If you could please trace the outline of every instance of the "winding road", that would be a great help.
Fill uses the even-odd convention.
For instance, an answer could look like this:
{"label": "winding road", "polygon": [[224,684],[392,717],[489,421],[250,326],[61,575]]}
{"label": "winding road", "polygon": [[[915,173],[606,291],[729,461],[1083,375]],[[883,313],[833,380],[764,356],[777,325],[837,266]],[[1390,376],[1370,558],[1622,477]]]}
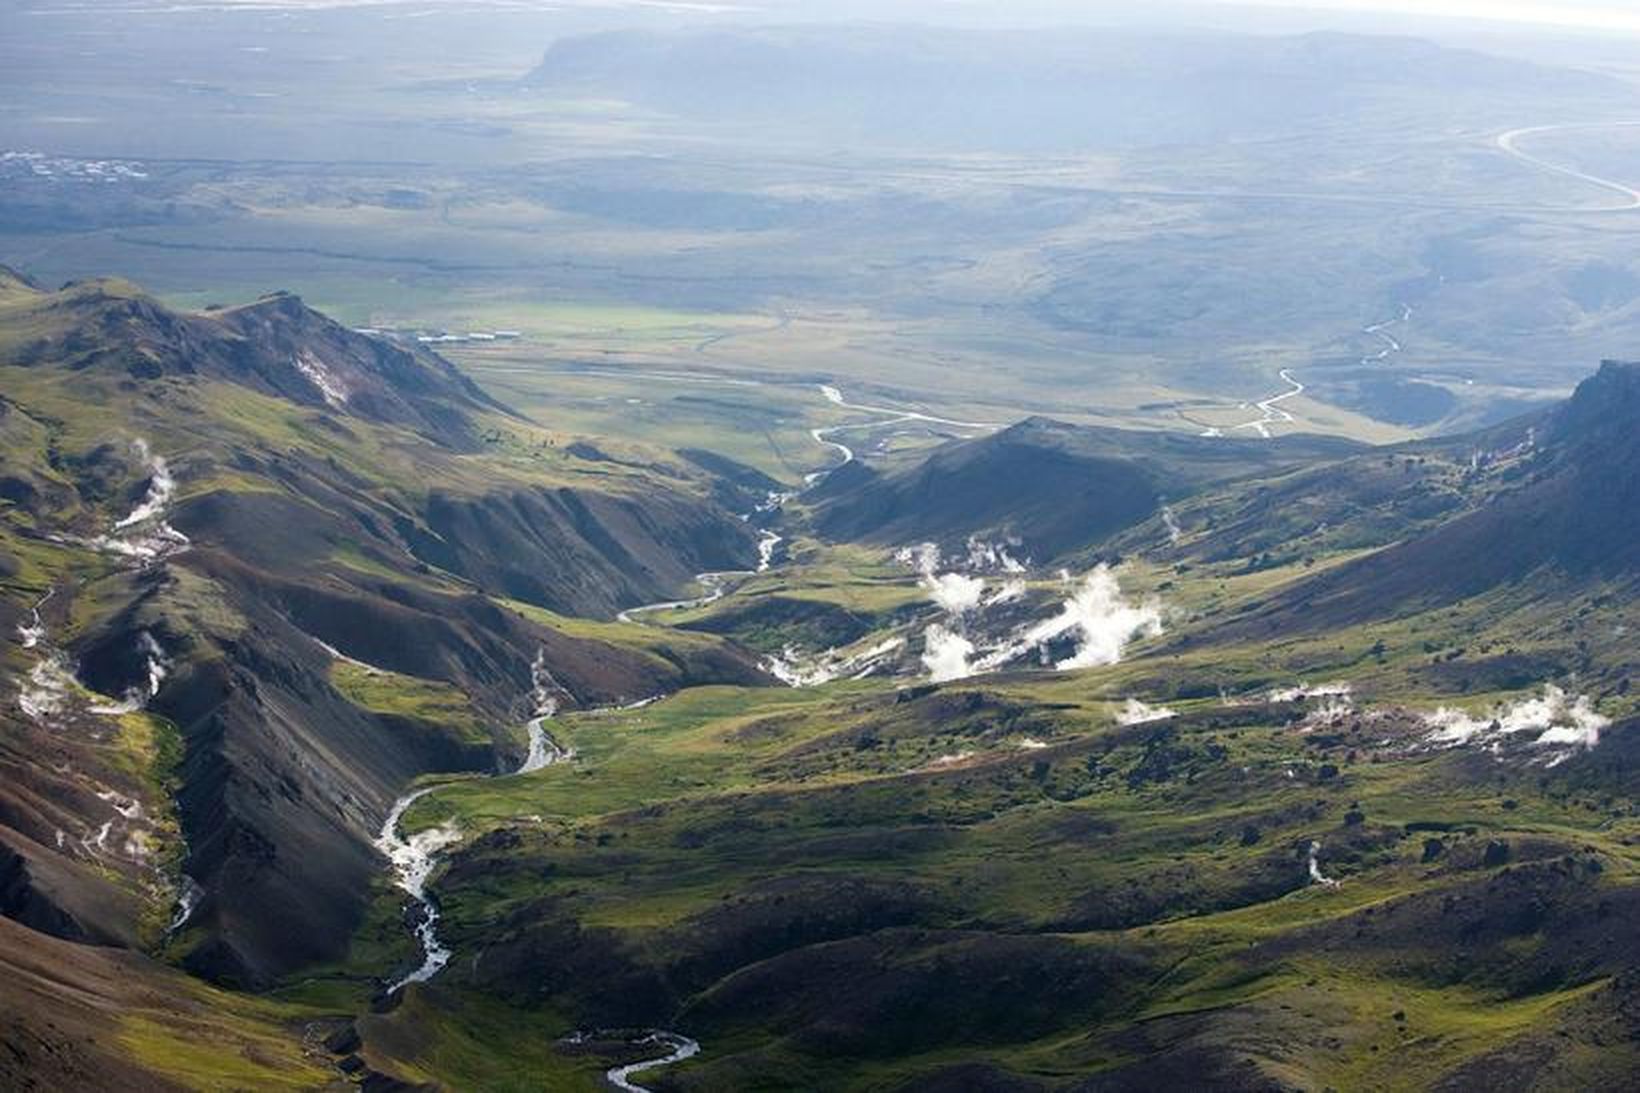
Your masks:
{"label": "winding road", "polygon": [[1628,128],[1640,126],[1640,122],[1595,122],[1524,127],[1505,132],[1495,138],[1495,146],[1504,153],[1537,168],[1591,185],[1617,195],[1622,199],[1622,203],[1592,208],[1576,208],[1561,210],[1571,212],[1626,212],[1640,209],[1640,190],[1626,184],[1598,176],[1550,161],[1521,150],[1519,143],[1520,139],[1546,133],[1596,129]]}
{"label": "winding road", "polygon": [[[1530,126],[1513,129],[1495,136],[1493,143],[1499,151],[1532,167],[1593,186],[1621,198],[1620,202],[1603,206],[1550,208],[1537,211],[1569,213],[1620,213],[1640,210],[1640,188],[1545,159],[1522,149],[1519,143],[1524,139],[1546,133],[1640,127],[1640,122],[1589,122]],[[1254,430],[1260,437],[1270,438],[1270,425],[1293,423],[1295,417],[1277,404],[1303,393],[1305,386],[1286,369],[1279,375],[1292,389],[1255,404],[1261,415],[1256,419],[1228,427],[1228,431]],[[1401,317],[1366,326],[1363,331],[1380,339],[1384,344],[1380,351],[1361,357],[1362,365],[1381,363],[1404,349],[1401,342],[1388,331],[1391,326],[1410,321],[1412,314],[1411,306],[1403,304]],[[1201,435],[1208,437],[1224,437],[1226,428],[1208,427]]]}

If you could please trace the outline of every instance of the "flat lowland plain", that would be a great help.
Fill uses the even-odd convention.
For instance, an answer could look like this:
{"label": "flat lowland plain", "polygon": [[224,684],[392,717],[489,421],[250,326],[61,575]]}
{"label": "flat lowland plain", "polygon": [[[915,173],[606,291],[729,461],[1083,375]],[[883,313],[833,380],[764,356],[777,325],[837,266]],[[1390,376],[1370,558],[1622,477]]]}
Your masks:
{"label": "flat lowland plain", "polygon": [[[614,60],[572,85],[525,77],[550,44],[592,18],[542,15],[476,28],[433,4],[417,33],[361,10],[215,14],[186,51],[152,13],[112,15],[133,53],[106,50],[88,15],[53,10],[63,36],[23,35],[9,46],[0,210],[0,259],[49,282],[114,270],[186,306],[240,301],[281,286],[353,324],[419,334],[520,331],[509,345],[450,342],[442,347],[529,412],[631,438],[688,440],[722,424],[673,404],[664,428],[651,416],[556,404],[565,367],[606,366],[829,382],[959,419],[1011,421],[1035,413],[1149,429],[1319,431],[1381,442],[1493,420],[1568,389],[1585,362],[1625,353],[1636,335],[1634,239],[1640,220],[1613,190],[1512,157],[1497,137],[1527,125],[1518,152],[1621,182],[1640,130],[1598,125],[1630,110],[1634,91],[1623,79],[1528,67],[1360,39],[1308,47],[1399,67],[1365,98],[1341,75],[1335,110],[1226,121],[1247,131],[1233,140],[1162,118],[1148,140],[1121,131],[1054,141],[1051,121],[1021,116],[1047,133],[1033,149],[889,127],[857,134],[837,120],[744,116],[631,82]],[[777,441],[752,462],[766,469],[809,463],[789,454],[791,435],[829,422],[811,413],[793,424],[784,394],[767,400],[763,426]],[[132,123],[160,108],[175,124],[139,141]],[[1194,46],[1141,44],[1191,71]],[[319,52],[318,40],[355,42],[343,55]],[[1532,94],[1510,89],[1521,72],[1533,75]]]}

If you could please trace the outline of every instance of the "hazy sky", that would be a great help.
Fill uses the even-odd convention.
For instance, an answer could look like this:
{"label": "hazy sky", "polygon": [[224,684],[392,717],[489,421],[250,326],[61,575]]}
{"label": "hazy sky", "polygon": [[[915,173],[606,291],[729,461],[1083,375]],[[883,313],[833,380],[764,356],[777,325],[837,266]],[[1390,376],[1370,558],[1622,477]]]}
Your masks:
{"label": "hazy sky", "polygon": [[1559,0],[1220,0],[1220,2],[1273,7],[1395,13],[1401,14],[1486,19],[1525,23],[1550,24],[1591,29],[1619,30],[1640,32],[1640,0],[1600,0],[1596,2],[1563,2]]}
{"label": "hazy sky", "polygon": [[[945,16],[960,12],[970,19],[983,15],[989,22],[1013,13],[1028,23],[1045,14],[1073,21],[1103,21],[1115,12],[1123,23],[1143,21],[1150,0],[1032,0],[707,0],[705,0],[0,0],[0,13],[15,4],[19,8],[94,10],[99,3],[120,10],[181,11],[220,9],[312,9],[378,6],[394,8],[410,4],[431,9],[469,7],[522,11],[549,11],[560,9],[667,12],[705,17],[716,14],[792,16],[797,13],[834,18],[860,17],[880,8],[897,16]],[[1157,0],[1156,7],[1188,20],[1188,12],[1223,8],[1228,19],[1238,7],[1244,15],[1255,9],[1290,12],[1286,19],[1302,21],[1304,10],[1346,16],[1392,16],[1400,20],[1421,17],[1466,19],[1640,34],[1640,0]]]}

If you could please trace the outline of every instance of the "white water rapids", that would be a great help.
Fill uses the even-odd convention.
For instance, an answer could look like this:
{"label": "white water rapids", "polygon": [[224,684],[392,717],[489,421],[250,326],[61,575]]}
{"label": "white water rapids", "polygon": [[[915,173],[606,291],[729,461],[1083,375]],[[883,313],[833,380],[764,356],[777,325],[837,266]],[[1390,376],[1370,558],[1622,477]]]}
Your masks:
{"label": "white water rapids", "polygon": [[[421,919],[415,930],[424,958],[418,967],[390,984],[385,993],[392,995],[407,984],[430,980],[447,964],[452,952],[437,938],[438,906],[427,894],[427,884],[442,852],[460,841],[463,834],[453,822],[405,836],[399,831],[405,813],[418,801],[439,788],[436,784],[412,790],[396,800],[374,844],[390,861],[396,885],[420,908]],[[555,679],[545,663],[545,650],[538,650],[531,667],[533,717],[526,723],[529,745],[525,759],[511,774],[528,774],[574,758],[573,752],[559,744],[546,727],[559,710],[561,697],[573,700],[573,695]]]}
{"label": "white water rapids", "polygon": [[[618,613],[617,620],[623,623],[637,623],[639,616],[661,612],[689,610],[707,606],[723,598],[728,593],[730,581],[767,572],[772,566],[775,555],[785,538],[771,529],[760,529],[757,567],[752,570],[715,571],[697,574],[694,579],[706,592],[701,596],[675,601],[665,601],[628,608]],[[791,495],[775,492],[752,512],[742,515],[739,519],[746,521],[757,515],[776,510]]]}
{"label": "white water rapids", "polygon": [[[387,986],[387,995],[395,994],[408,984],[431,980],[447,965],[453,953],[438,937],[439,912],[426,887],[443,851],[461,841],[461,831],[452,822],[406,836],[399,831],[405,814],[415,803],[439,787],[425,785],[398,798],[388,815],[374,844],[391,862],[395,883],[420,909],[420,920],[414,931],[424,953],[420,965]],[[529,773],[573,759],[573,754],[553,738],[546,727],[559,710],[559,696],[571,696],[548,672],[542,655],[538,655],[532,669],[534,716],[526,723],[530,751],[515,774]],[[704,590],[702,596],[633,607],[618,613],[618,621],[635,624],[641,616],[672,610],[685,610],[710,605],[727,594],[730,581],[768,571],[784,538],[771,529],[761,529],[755,570],[708,572],[695,577]],[[849,446],[827,438],[833,433],[902,421],[919,421],[962,428],[998,428],[995,424],[950,421],[918,412],[849,404],[837,388],[824,384],[820,389],[827,401],[843,408],[881,415],[887,420],[818,428],[810,432],[816,442],[840,453],[844,466],[856,456]],[[692,1039],[667,1030],[652,1030],[636,1043],[667,1047],[666,1056],[611,1068],[605,1076],[614,1088],[632,1093],[647,1093],[632,1080],[632,1076],[698,1055],[701,1046]],[[819,673],[868,670],[901,643],[893,642],[820,669]],[[776,492],[743,520],[778,510],[791,495]],[[837,466],[806,476],[811,487]],[[687,382],[691,377],[667,377]]]}
{"label": "white water rapids", "polygon": [[545,650],[539,650],[532,665],[532,697],[535,716],[526,723],[530,750],[516,773],[531,773],[573,758],[573,753],[559,744],[545,726],[558,713],[560,697],[574,698],[552,675],[545,662]]}
{"label": "white water rapids", "polygon": [[31,606],[31,622],[24,624],[19,624],[17,630],[22,648],[31,649],[39,645],[46,635],[46,629],[41,616],[41,610],[56,593],[56,588],[54,584]]}
{"label": "white water rapids", "polygon": [[438,908],[426,893],[427,882],[437,864],[439,853],[459,841],[462,834],[452,823],[425,830],[406,837],[399,832],[400,822],[409,808],[438,787],[426,786],[400,797],[391,810],[374,845],[388,857],[394,871],[396,884],[420,907],[422,918],[414,930],[423,950],[423,959],[420,965],[388,986],[387,994],[394,994],[407,984],[429,980],[445,967],[453,953],[437,937]]}

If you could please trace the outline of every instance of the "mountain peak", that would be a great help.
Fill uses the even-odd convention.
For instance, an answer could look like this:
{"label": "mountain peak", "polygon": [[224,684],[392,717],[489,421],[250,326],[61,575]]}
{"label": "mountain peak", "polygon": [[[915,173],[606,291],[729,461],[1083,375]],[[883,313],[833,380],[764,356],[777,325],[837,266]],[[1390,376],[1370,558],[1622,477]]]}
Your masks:
{"label": "mountain peak", "polygon": [[35,293],[41,291],[39,286],[26,275],[15,269],[0,263],[0,295],[18,292]]}
{"label": "mountain peak", "polygon": [[1556,431],[1560,438],[1570,440],[1591,430],[1613,428],[1632,430],[1640,423],[1640,362],[1605,360],[1595,374],[1581,382],[1558,416]]}
{"label": "mountain peak", "polygon": [[316,409],[409,428],[441,443],[464,448],[473,446],[470,415],[500,409],[474,384],[447,361],[428,350],[358,334],[307,306],[297,294],[276,292],[244,305],[191,313],[174,310],[131,283],[113,278],[72,282],[56,292],[32,292],[22,303],[35,314],[43,334],[18,348],[15,364],[122,372],[141,382],[165,376],[198,377],[228,382]]}

